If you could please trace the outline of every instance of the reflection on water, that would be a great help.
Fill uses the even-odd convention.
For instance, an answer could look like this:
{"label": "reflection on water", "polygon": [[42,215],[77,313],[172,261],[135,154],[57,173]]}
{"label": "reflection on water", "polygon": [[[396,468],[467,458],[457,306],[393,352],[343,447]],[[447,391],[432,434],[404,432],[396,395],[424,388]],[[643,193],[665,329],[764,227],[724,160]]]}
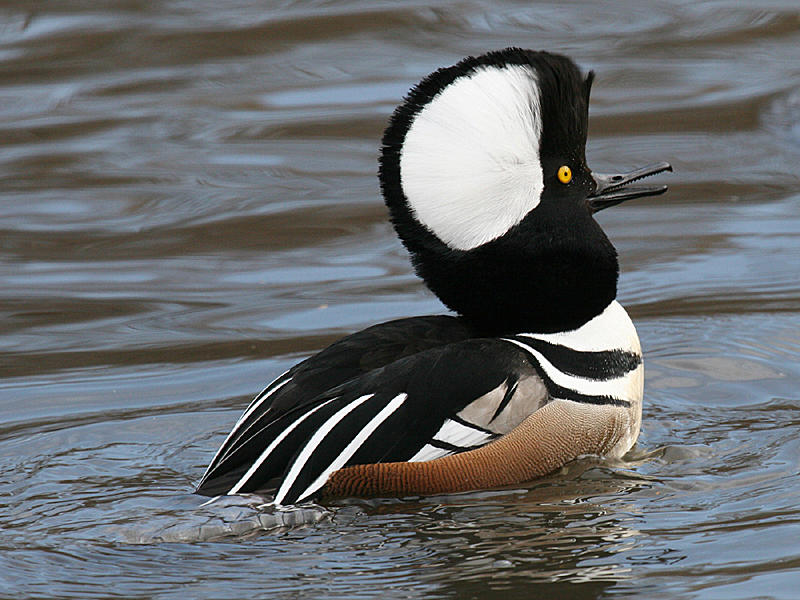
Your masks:
{"label": "reflection on water", "polygon": [[[178,588],[185,597],[347,597],[500,598],[542,596],[589,598],[618,594],[656,598],[794,598],[799,559],[798,497],[800,320],[798,160],[800,153],[800,8],[794,0],[639,3],[542,2],[370,3],[125,3],[102,9],[83,3],[6,3],[0,7],[0,492],[3,499],[0,586],[19,597],[153,597]],[[406,254],[388,226],[375,179],[377,149],[384,122],[407,89],[422,76],[467,54],[510,45],[556,49],[595,71],[588,160],[600,172],[666,159],[676,166],[668,194],[599,215],[623,262],[620,298],[637,321],[648,367],[643,432],[639,447],[623,462],[584,461],[520,489],[402,500],[354,501],[278,514],[253,499],[228,499],[206,506],[189,492],[249,397],[290,364],[355,329],[398,316],[442,312],[441,306],[412,275]]]}

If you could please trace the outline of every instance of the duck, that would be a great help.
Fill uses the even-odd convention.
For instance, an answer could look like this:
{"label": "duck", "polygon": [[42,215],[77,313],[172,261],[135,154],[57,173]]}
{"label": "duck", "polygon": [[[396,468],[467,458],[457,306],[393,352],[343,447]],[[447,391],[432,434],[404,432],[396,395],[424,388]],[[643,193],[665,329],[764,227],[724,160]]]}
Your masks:
{"label": "duck", "polygon": [[281,374],[250,402],[216,452],[195,490],[200,495],[259,494],[278,507],[345,497],[395,497],[437,495],[518,485],[544,476],[585,455],[619,458],[635,445],[641,426],[644,373],[642,350],[634,324],[616,299],[619,269],[617,252],[595,218],[597,212],[632,199],[663,194],[667,186],[631,185],[643,178],[673,170],[665,161],[619,174],[595,174],[586,163],[589,97],[595,72],[584,75],[571,58],[551,52],[512,47],[466,58],[434,72],[413,87],[391,117],[383,135],[379,161],[379,184],[395,231],[409,253],[415,272],[451,312],[445,314],[400,318],[348,335]]}

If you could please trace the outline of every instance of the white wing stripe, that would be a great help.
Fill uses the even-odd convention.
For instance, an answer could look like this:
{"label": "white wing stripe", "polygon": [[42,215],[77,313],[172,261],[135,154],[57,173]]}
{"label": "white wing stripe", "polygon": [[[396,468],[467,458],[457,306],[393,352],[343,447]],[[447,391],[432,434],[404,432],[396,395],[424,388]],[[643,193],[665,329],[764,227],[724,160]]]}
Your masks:
{"label": "white wing stripe", "polygon": [[408,462],[423,462],[432,460],[452,454],[450,451],[427,444],[425,444],[417,453],[408,460]]}
{"label": "white wing stripe", "polygon": [[[263,391],[257,396],[246,410],[237,421],[236,425],[234,427],[234,432],[243,421],[244,421],[268,398],[274,393],[281,388],[292,379],[288,378],[271,388],[268,388]],[[286,375],[287,371],[274,381],[277,382],[282,377]]]}
{"label": "white wing stripe", "polygon": [[433,438],[433,440],[442,442],[464,448],[478,445],[482,445],[493,439],[493,435],[477,429],[469,427],[451,419],[447,419]]}
{"label": "white wing stripe", "polygon": [[277,378],[251,402],[249,406],[239,418],[221,445],[220,445],[211,461],[210,461],[203,478],[207,475],[212,465],[214,465],[221,452],[231,438],[235,435],[246,418],[250,416],[265,400],[291,380],[291,377],[276,385],[274,384],[288,373],[287,371]]}
{"label": "white wing stripe", "polygon": [[315,450],[335,426],[351,412],[370,398],[375,394],[367,394],[360,397],[346,405],[325,421],[322,425],[314,434],[305,445],[291,466],[287,475],[283,480],[276,494],[273,504],[280,505],[297,478],[302,469]]}
{"label": "white wing stripe", "polygon": [[346,463],[377,428],[403,404],[408,397],[406,393],[401,393],[390,401],[380,412],[367,423],[344,449],[305,491],[298,498],[298,502],[302,500],[315,492],[325,484],[330,474],[335,471],[343,467]]}
{"label": "white wing stripe", "polygon": [[305,413],[297,420],[279,434],[267,447],[238,482],[226,493],[229,495],[236,494],[247,482],[252,475],[253,475],[269,456],[272,452],[294,429],[315,412],[335,399],[335,398],[327,401],[317,406],[313,409]]}

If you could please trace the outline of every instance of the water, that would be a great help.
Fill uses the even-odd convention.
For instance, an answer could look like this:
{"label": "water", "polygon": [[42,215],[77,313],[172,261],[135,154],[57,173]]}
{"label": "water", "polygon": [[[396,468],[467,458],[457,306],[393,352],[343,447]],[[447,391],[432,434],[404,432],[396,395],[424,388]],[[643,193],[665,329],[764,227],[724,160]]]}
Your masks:
{"label": "water", "polygon": [[[800,7],[795,0],[630,2],[481,2],[403,3],[353,2],[117,2],[1,3],[0,17],[0,589],[4,598],[246,598],[337,597],[504,598],[520,597],[795,598],[800,577],[800,259]],[[633,455],[620,462],[583,461],[540,481],[509,490],[401,500],[349,501],[277,514],[250,497],[205,507],[189,492],[249,397],[287,366],[345,334],[383,319],[443,311],[411,272],[407,257],[387,223],[375,176],[378,141],[386,119],[410,85],[432,70],[468,54],[509,45],[560,50],[595,71],[588,157],[598,172],[668,159],[674,165],[669,194],[603,212],[599,219],[622,256],[620,299],[636,321],[645,350],[647,376],[642,439]]]}

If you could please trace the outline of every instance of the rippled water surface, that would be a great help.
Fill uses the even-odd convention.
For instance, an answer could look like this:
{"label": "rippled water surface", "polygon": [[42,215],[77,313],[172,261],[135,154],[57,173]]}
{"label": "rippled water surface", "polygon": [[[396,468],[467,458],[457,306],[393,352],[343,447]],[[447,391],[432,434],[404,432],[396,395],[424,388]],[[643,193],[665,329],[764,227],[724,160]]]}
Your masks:
{"label": "rippled water surface", "polygon": [[[0,595],[19,598],[293,598],[514,598],[519,597],[796,598],[800,569],[800,10],[797,0],[629,2],[264,2],[22,2],[0,5]],[[287,366],[345,334],[387,318],[444,311],[413,275],[406,255],[387,223],[375,176],[378,141],[387,118],[409,87],[424,75],[465,55],[510,45],[560,50],[596,72],[587,156],[598,172],[668,159],[675,167],[668,194],[604,212],[599,219],[622,255],[620,298],[638,324],[647,364],[643,433],[636,451],[622,462],[585,461],[519,489],[406,500],[356,501],[275,514],[248,497],[203,507],[191,488],[251,395]]]}

